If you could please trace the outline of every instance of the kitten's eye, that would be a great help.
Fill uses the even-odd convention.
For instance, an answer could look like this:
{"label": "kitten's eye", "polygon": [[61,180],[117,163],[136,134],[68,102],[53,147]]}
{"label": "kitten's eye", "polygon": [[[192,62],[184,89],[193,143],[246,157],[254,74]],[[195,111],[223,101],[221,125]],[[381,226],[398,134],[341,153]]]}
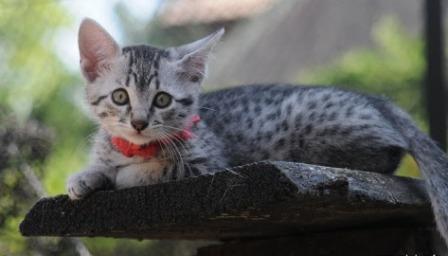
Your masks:
{"label": "kitten's eye", "polygon": [[128,103],[129,99],[128,95],[126,91],[126,90],[119,88],[121,89],[116,89],[112,94],[112,99],[115,104],[120,105],[124,105]]}
{"label": "kitten's eye", "polygon": [[167,93],[163,92],[159,92],[155,97],[154,101],[154,105],[157,107],[162,108],[168,107],[171,104],[172,100],[172,96]]}
{"label": "kitten's eye", "polygon": [[200,77],[199,75],[194,75],[190,77],[190,81],[193,82],[199,82],[201,78]]}

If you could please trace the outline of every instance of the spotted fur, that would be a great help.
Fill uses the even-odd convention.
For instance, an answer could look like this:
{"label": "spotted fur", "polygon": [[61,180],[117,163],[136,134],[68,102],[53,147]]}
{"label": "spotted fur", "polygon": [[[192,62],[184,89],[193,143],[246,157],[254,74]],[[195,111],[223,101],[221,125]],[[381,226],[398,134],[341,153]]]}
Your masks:
{"label": "spotted fur", "polygon": [[[412,154],[419,165],[425,178],[439,229],[444,237],[448,239],[448,159],[435,143],[417,128],[408,115],[385,99],[330,87],[319,87],[280,85],[253,85],[217,91],[200,95],[200,83],[206,71],[205,63],[209,52],[222,34],[222,30],[196,42],[176,48],[160,49],[148,46],[133,46],[120,49],[107,33],[93,21],[87,20],[81,25],[80,34],[81,66],[87,81],[87,98],[94,116],[100,125],[93,147],[92,161],[85,170],[72,176],[68,182],[69,196],[73,199],[83,198],[92,191],[109,187],[122,188],[156,183],[216,172],[231,166],[263,160],[282,160],[384,173],[393,173],[405,152]],[[155,141],[170,141],[160,151],[158,155],[148,160],[140,157],[125,157],[111,145],[111,136],[119,136],[139,145]],[[199,113],[203,121],[192,128],[193,140],[167,139],[167,134],[172,134],[184,128],[193,116]],[[129,96],[129,103],[121,106],[114,104],[111,95],[116,88],[124,88]],[[154,106],[154,97],[162,91],[172,95],[173,100],[169,106],[162,109]],[[134,119],[144,120],[149,126],[138,133],[131,124]]]}

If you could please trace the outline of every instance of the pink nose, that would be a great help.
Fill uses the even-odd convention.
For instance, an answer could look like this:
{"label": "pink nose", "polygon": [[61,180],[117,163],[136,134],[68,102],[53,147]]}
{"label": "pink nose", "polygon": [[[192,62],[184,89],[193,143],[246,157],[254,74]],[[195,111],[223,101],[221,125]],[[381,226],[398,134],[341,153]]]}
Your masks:
{"label": "pink nose", "polygon": [[144,120],[133,120],[132,119],[131,124],[135,130],[139,131],[139,132],[143,130],[148,126],[148,122]]}

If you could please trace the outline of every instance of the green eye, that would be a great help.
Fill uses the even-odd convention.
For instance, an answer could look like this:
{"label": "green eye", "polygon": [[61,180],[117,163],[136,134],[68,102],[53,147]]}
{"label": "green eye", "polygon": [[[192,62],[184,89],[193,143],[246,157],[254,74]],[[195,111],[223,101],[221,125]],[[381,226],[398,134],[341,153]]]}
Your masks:
{"label": "green eye", "polygon": [[128,103],[129,99],[128,95],[126,91],[126,90],[119,88],[121,89],[116,89],[112,94],[112,99],[115,104],[120,105],[124,105]]}
{"label": "green eye", "polygon": [[171,104],[172,100],[172,96],[167,93],[163,92],[159,92],[155,97],[154,101],[154,105],[159,108],[163,108],[167,107]]}

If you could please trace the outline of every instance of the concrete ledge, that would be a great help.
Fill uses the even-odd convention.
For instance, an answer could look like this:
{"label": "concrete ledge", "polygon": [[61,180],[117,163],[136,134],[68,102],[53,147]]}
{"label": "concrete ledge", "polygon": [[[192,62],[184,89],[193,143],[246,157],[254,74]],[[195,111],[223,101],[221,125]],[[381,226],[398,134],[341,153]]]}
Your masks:
{"label": "concrete ledge", "polygon": [[186,179],[181,181],[114,191],[100,191],[81,201],[70,201],[67,196],[63,195],[38,201],[26,216],[20,226],[21,233],[25,236],[93,236],[162,239],[218,239],[222,240],[261,237],[288,236],[312,232],[339,230],[344,229],[394,227],[432,227],[433,221],[430,205],[426,196],[422,181],[406,178],[371,173],[285,162],[260,162],[217,173],[214,177],[209,175]]}

